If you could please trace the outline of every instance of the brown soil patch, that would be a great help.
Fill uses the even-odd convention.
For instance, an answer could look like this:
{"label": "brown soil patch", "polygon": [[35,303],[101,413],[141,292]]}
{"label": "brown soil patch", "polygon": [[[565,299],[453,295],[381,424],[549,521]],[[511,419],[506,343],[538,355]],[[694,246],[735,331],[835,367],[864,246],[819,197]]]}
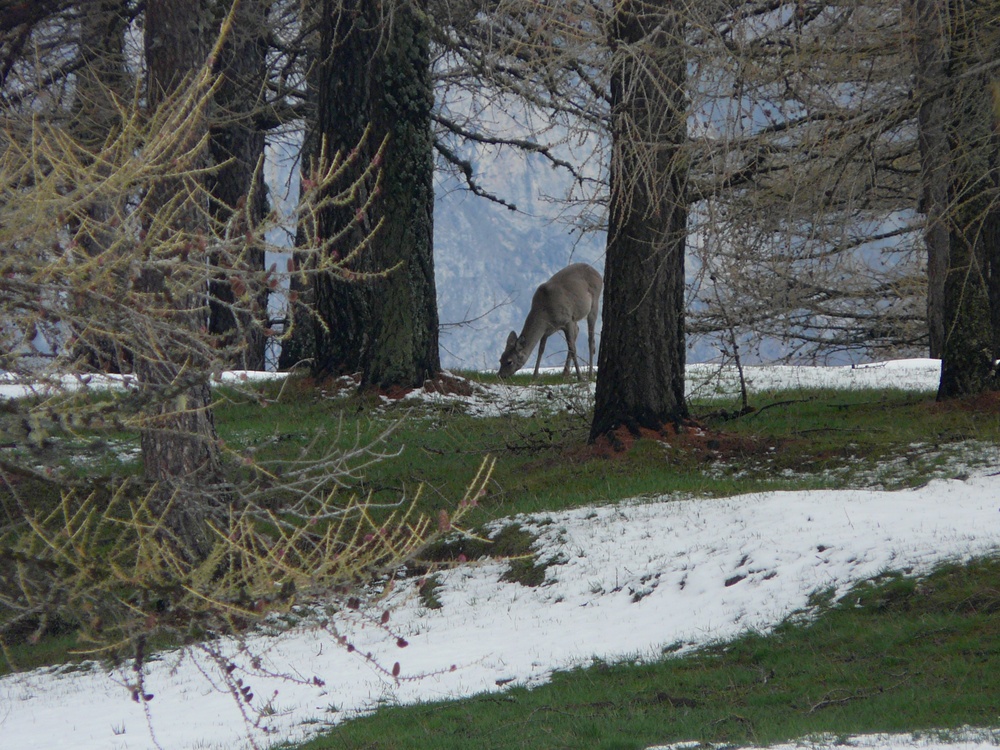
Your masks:
{"label": "brown soil patch", "polygon": [[471,382],[465,379],[446,373],[440,373],[433,379],[426,380],[423,386],[424,391],[429,392],[434,392],[446,395],[457,395],[470,398],[473,394],[473,388]]}
{"label": "brown soil patch", "polygon": [[[354,391],[361,387],[362,376],[360,372],[352,375],[324,378],[320,380],[307,376],[299,379],[303,390],[318,390],[328,395],[340,395],[347,391]],[[422,391],[468,397],[473,396],[473,387],[470,381],[445,373],[441,373],[423,383]],[[365,393],[382,396],[395,401],[401,400],[417,389],[398,385],[383,389],[368,388],[363,389]]]}
{"label": "brown soil patch", "polygon": [[[470,381],[445,373],[440,373],[433,378],[425,380],[421,390],[428,393],[438,393],[446,395],[454,395],[469,397],[473,395],[473,389]],[[408,387],[395,386],[378,391],[380,394],[392,400],[400,400],[416,389]]]}
{"label": "brown soil patch", "polygon": [[932,401],[928,402],[931,413],[972,412],[977,413],[1000,413],[1000,391],[991,391],[971,396],[948,399],[944,401]]}
{"label": "brown soil patch", "polygon": [[705,462],[735,458],[742,458],[767,452],[776,445],[776,441],[759,439],[712,430],[692,420],[677,424],[668,424],[657,430],[641,428],[636,433],[623,426],[599,438],[585,449],[587,458],[599,458],[612,459],[625,456],[639,440],[654,440],[677,448],[686,455]]}
{"label": "brown soil patch", "polygon": [[385,389],[378,389],[377,393],[391,400],[397,401],[402,399],[415,389],[412,388],[395,385]]}

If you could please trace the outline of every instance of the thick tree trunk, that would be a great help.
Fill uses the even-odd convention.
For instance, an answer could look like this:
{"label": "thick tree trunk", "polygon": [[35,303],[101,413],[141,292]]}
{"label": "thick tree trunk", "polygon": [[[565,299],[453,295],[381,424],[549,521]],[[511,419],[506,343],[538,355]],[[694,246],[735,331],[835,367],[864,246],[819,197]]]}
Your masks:
{"label": "thick tree trunk", "polygon": [[944,311],[945,284],[948,269],[949,233],[947,217],[949,176],[948,115],[948,101],[944,93],[947,79],[947,5],[939,0],[912,0],[910,10],[914,31],[915,94],[920,104],[918,112],[918,137],[921,160],[921,196],[919,209],[925,218],[924,238],[927,255],[927,296],[928,348],[930,357],[939,358],[943,355],[945,334]]}
{"label": "thick tree trunk", "polygon": [[633,431],[641,427],[656,429],[687,416],[684,394],[685,339],[684,334],[684,258],[687,214],[685,198],[686,167],[680,152],[686,136],[685,69],[682,20],[668,2],[627,1],[616,4],[611,42],[613,46],[611,195],[604,293],[603,318],[592,440],[623,425]]}
{"label": "thick tree trunk", "polygon": [[363,382],[379,386],[418,385],[439,372],[439,329],[433,259],[433,143],[430,119],[433,103],[428,30],[421,18],[422,11],[408,1],[397,8],[388,43],[382,51],[383,62],[373,103],[372,121],[389,125],[381,193],[380,216],[385,222],[367,259],[370,269],[379,270],[402,264],[399,270],[374,282],[369,289],[369,324],[371,331],[367,347],[363,352]]}
{"label": "thick tree trunk", "polygon": [[999,40],[986,37],[993,16],[987,4],[955,0],[950,7],[950,67],[951,85],[949,89],[951,151],[949,161],[951,171],[949,203],[950,209],[949,262],[944,294],[944,342],[938,399],[975,394],[998,386],[995,369],[997,338],[992,324],[1000,299],[991,299],[992,273],[1000,256],[1000,172],[996,127],[999,120],[990,75],[976,71],[982,63],[995,58]]}
{"label": "thick tree trunk", "polygon": [[[978,234],[982,227],[969,226],[953,230],[950,237],[949,267],[944,292],[945,335],[938,398],[943,399],[979,393],[995,386],[993,343],[989,291],[986,283],[983,252],[977,246],[982,240],[972,236]],[[994,231],[992,241],[998,240]]]}
{"label": "thick tree trunk", "polygon": [[[321,48],[326,54],[320,66],[317,97],[319,131],[325,142],[328,155],[351,152],[363,142],[359,171],[374,160],[382,141],[386,141],[379,182],[364,185],[368,193],[379,191],[370,214],[357,217],[358,205],[326,210],[320,218],[320,236],[332,237],[357,221],[339,252],[344,256],[364,241],[368,244],[347,271],[379,276],[360,281],[351,273],[317,275],[313,288],[315,309],[320,321],[316,324],[313,369],[317,375],[361,372],[364,384],[378,386],[416,386],[439,371],[438,323],[433,265],[433,167],[430,119],[433,96],[430,75],[429,40],[421,9],[409,0],[378,4],[355,0],[328,0],[321,21]],[[344,176],[346,181],[357,179],[358,172]]]}
{"label": "thick tree trunk", "polygon": [[[296,250],[293,254],[295,272],[290,275],[289,299],[286,324],[290,329],[282,340],[278,368],[283,371],[306,365],[312,366],[316,352],[317,325],[313,313],[315,309],[315,280],[311,275],[315,268],[316,257],[309,251]],[[306,37],[305,43],[308,47],[306,57],[317,62],[310,66],[306,76],[306,113],[302,148],[300,154],[300,195],[305,193],[304,181],[310,178],[310,171],[319,155],[318,93],[320,85],[320,36],[318,31]],[[318,27],[323,11],[329,11],[325,3],[303,9],[305,24]],[[296,229],[296,247],[300,248],[307,244],[305,227],[301,223]]]}
{"label": "thick tree trunk", "polygon": [[[986,238],[985,258],[987,277],[987,294],[989,302],[992,348],[991,357],[994,363],[1000,362],[1000,209],[994,200],[987,224],[987,231],[983,234]],[[1000,367],[996,367],[993,388],[1000,388]],[[993,153],[1000,154],[1000,144]]]}
{"label": "thick tree trunk", "polygon": [[[141,440],[145,477],[155,484],[153,506],[163,516],[165,528],[183,553],[196,560],[209,552],[213,541],[205,520],[220,513],[225,505],[218,454],[218,441],[213,420],[209,382],[211,363],[199,361],[196,352],[178,351],[164,341],[161,357],[144,356],[135,363],[148,413]],[[148,99],[151,110],[159,106],[207,59],[213,25],[208,0],[153,0],[146,5],[145,42],[148,77]],[[204,224],[208,206],[193,205],[197,194],[190,182],[198,177],[193,173],[162,181],[147,200],[151,216],[183,195],[185,203],[171,212],[175,220],[167,226],[157,223],[164,233],[181,232],[194,239]],[[168,281],[155,266],[147,266],[136,283],[136,289],[155,300],[174,299],[173,324],[197,329],[204,325],[204,303],[196,284],[174,277],[168,280],[172,289],[187,289],[187,299],[178,299],[168,288]],[[195,132],[187,145],[193,147],[200,135]],[[207,133],[207,120],[201,133]]]}
{"label": "thick tree trunk", "polygon": [[[213,198],[213,217],[221,223],[231,225],[229,234],[237,237],[254,231],[268,210],[263,170],[257,169],[264,154],[265,134],[255,123],[264,108],[267,44],[266,10],[270,0],[241,0],[236,12],[230,37],[225,42],[217,69],[222,79],[216,93],[216,109],[213,120],[210,149],[213,163],[225,165],[208,176],[208,186]],[[249,299],[239,299],[236,291],[253,288],[249,278],[260,278],[265,266],[265,251],[258,243],[249,242],[238,257],[223,257],[217,252],[209,261],[221,269],[211,284],[209,331],[222,337],[223,341],[234,349],[233,365],[247,369],[263,369],[266,340],[263,334],[267,313],[267,288]],[[225,4],[218,9],[227,13],[229,5]],[[248,276],[242,282],[234,281],[242,275]]]}
{"label": "thick tree trunk", "polygon": [[[316,104],[317,130],[327,158],[353,152],[365,138],[366,128],[371,123],[372,133],[359,154],[357,170],[375,158],[373,153],[387,124],[371,122],[375,92],[374,78],[379,74],[379,53],[383,26],[378,7],[363,0],[324,0],[320,24],[320,55]],[[362,369],[363,352],[371,333],[368,323],[366,291],[359,282],[332,274],[313,275],[314,341],[312,369],[315,374],[352,374]],[[327,209],[319,218],[320,236],[333,237],[351,224],[357,205]],[[377,216],[361,216],[358,227],[345,235],[343,245],[334,251],[344,257],[370,233]],[[343,185],[332,186],[341,189],[358,178],[358,170],[343,176]],[[363,186],[367,195],[375,186],[370,183]],[[354,270],[364,270],[368,265],[358,262]]]}
{"label": "thick tree trunk", "polygon": [[[70,132],[92,154],[99,154],[109,136],[121,131],[121,105],[133,96],[134,84],[128,72],[125,56],[125,36],[129,23],[127,0],[98,0],[80,5],[78,52],[80,68],[76,75]],[[129,372],[132,367],[128,351],[113,335],[99,335],[93,331],[120,331],[123,327],[120,321],[111,317],[116,312],[97,305],[91,298],[75,300],[79,319],[95,322],[74,332],[74,359],[80,367],[105,372]],[[88,210],[89,220],[77,225],[75,239],[84,252],[93,257],[99,256],[111,247],[114,239],[113,217],[121,215],[121,205],[127,197],[121,196],[118,201],[96,200]]]}

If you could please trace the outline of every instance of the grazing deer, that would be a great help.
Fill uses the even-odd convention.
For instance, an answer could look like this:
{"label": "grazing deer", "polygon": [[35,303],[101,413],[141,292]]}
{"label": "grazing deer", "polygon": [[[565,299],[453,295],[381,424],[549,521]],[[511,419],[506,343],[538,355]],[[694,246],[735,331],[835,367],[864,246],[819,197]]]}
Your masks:
{"label": "grazing deer", "polygon": [[500,359],[499,378],[511,377],[526,361],[537,344],[538,352],[533,376],[537,377],[547,337],[561,329],[566,336],[568,351],[563,376],[569,376],[571,361],[576,368],[577,378],[582,378],[576,354],[577,321],[587,317],[589,342],[589,372],[592,373],[595,344],[595,327],[603,281],[601,275],[592,267],[583,263],[575,263],[559,271],[538,287],[532,298],[532,304],[520,335],[510,332],[505,349]]}

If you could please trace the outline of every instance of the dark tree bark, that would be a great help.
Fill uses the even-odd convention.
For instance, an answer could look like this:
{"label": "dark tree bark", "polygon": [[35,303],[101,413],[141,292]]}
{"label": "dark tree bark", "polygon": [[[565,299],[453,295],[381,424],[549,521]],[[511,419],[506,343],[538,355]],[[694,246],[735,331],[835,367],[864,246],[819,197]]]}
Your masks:
{"label": "dark tree bark", "polygon": [[[166,343],[159,358],[148,355],[137,358],[136,369],[147,406],[147,427],[140,435],[145,477],[154,484],[154,508],[163,515],[166,527],[182,553],[193,559],[200,559],[210,551],[213,541],[205,521],[220,512],[224,506],[217,437],[211,408],[210,363],[198,361],[196,352],[174,350]],[[148,80],[147,93],[150,110],[162,105],[207,59],[214,26],[208,0],[152,0],[146,5],[145,44]],[[196,194],[189,181],[199,179],[194,173],[162,181],[147,199],[150,215],[167,206],[180,195],[185,196],[183,204],[171,213],[176,219],[167,226],[157,223],[163,232],[182,232],[194,238],[205,221],[206,207],[192,205]],[[203,303],[192,290],[190,299],[174,299],[174,325],[198,328],[204,324]],[[158,300],[169,296],[165,277],[155,266],[146,266],[136,284],[137,290]],[[199,135],[194,133],[188,146],[193,147]],[[183,286],[183,280],[173,279],[170,283]],[[200,131],[207,134],[207,119]]]}
{"label": "dark tree bark", "polygon": [[950,17],[949,114],[951,147],[948,164],[951,170],[949,202],[950,209],[949,260],[944,292],[944,342],[938,399],[976,394],[997,387],[995,364],[998,353],[994,321],[1000,301],[995,295],[998,287],[992,277],[1000,266],[1000,147],[996,131],[998,118],[990,74],[980,71],[982,63],[996,58],[1000,42],[991,31],[992,5],[971,0],[955,0],[947,7]]}
{"label": "dark tree bark", "polygon": [[912,0],[910,9],[914,30],[914,93],[920,103],[918,111],[918,138],[921,161],[920,210],[925,216],[924,237],[927,255],[927,318],[929,338],[929,356],[939,359],[943,353],[945,336],[944,303],[950,239],[947,217],[949,192],[948,100],[945,95],[947,79],[947,57],[946,6],[939,0]]}
{"label": "dark tree bark", "polygon": [[64,11],[73,4],[74,0],[10,0],[0,4],[0,97],[7,92],[3,91],[9,75],[20,59],[31,51],[31,41],[34,30],[54,15]]}
{"label": "dark tree bark", "polygon": [[[361,372],[364,386],[416,386],[439,371],[438,324],[433,263],[433,162],[431,125],[432,91],[428,32],[420,2],[403,0],[378,4],[356,0],[326,0],[321,18],[320,47],[322,51],[317,84],[317,126],[328,156],[361,148],[358,170],[373,162],[384,140],[380,180],[367,182],[358,204],[328,209],[320,216],[320,236],[332,237],[354,224],[338,252],[344,257],[363,242],[367,244],[355,261],[345,265],[346,274],[325,273],[314,276],[312,295],[317,321],[311,326],[313,371],[318,375]],[[360,202],[379,191],[369,214],[357,217]],[[345,185],[358,178],[358,171],[344,175]],[[310,346],[294,344],[297,352],[309,351]]]}
{"label": "dark tree bark", "polygon": [[1000,239],[995,221],[984,222],[972,218],[967,224],[955,227],[950,234],[949,267],[944,290],[945,336],[938,400],[974,394],[996,388],[997,384],[994,362],[996,358],[991,316],[990,293],[987,282],[986,249],[982,246],[997,243]]}
{"label": "dark tree bark", "polygon": [[75,97],[72,122],[74,134],[85,146],[94,151],[99,150],[109,135],[121,125],[120,104],[129,100],[133,94],[133,80],[128,72],[125,51],[125,35],[131,20],[128,0],[95,0],[79,4],[79,50],[80,66],[76,74]]}
{"label": "dark tree bark", "polygon": [[[122,125],[122,104],[129,102],[133,95],[134,81],[128,71],[125,52],[125,35],[131,20],[128,0],[97,0],[80,3],[78,51],[80,65],[76,75],[70,132],[92,154],[98,154],[109,138],[120,132]],[[96,335],[86,331],[75,331],[73,358],[81,367],[103,372],[129,372],[132,367],[129,351],[113,336]],[[83,227],[75,227],[77,242],[88,255],[96,257],[109,249],[115,239],[110,220],[120,211],[125,195],[118,201],[95,201],[89,210],[90,221]],[[82,308],[83,317],[96,322],[89,330],[119,331],[123,328],[120,320],[110,318],[114,311],[97,305],[90,299],[80,299],[74,303]]]}
{"label": "dark tree bark", "polygon": [[603,324],[591,441],[622,426],[634,431],[641,427],[656,429],[688,416],[684,396],[685,341],[684,336],[684,257],[687,213],[685,200],[686,166],[680,154],[686,136],[685,65],[683,50],[683,21],[670,3],[628,0],[616,4],[610,35],[613,54],[611,88],[612,120],[611,194],[604,291]]}
{"label": "dark tree bark", "polygon": [[[256,124],[264,112],[268,46],[266,16],[270,0],[241,0],[234,17],[232,31],[225,41],[216,69],[222,79],[216,93],[210,147],[213,164],[224,165],[209,175],[207,182],[213,199],[212,214],[222,224],[230,224],[230,234],[237,236],[252,233],[265,217],[268,207],[263,171],[259,167],[265,149],[265,132]],[[238,353],[233,365],[249,369],[263,369],[266,341],[263,332],[267,314],[267,289],[247,300],[238,299],[236,290],[252,290],[254,285],[241,275],[259,278],[265,267],[265,250],[257,243],[252,242],[245,246],[241,257],[224,257],[215,252],[209,262],[221,269],[211,284],[209,329]],[[228,3],[217,9],[222,13],[229,12]]]}
{"label": "dark tree bark", "polygon": [[[315,280],[311,275],[315,268],[316,257],[309,251],[296,250],[293,254],[293,265],[298,271],[290,275],[290,299],[286,325],[290,325],[291,331],[282,341],[278,364],[279,370],[286,371],[301,365],[312,365],[315,360],[317,328],[313,313],[315,309]],[[305,82],[305,109],[303,140],[300,156],[300,195],[305,192],[305,183],[310,177],[310,170],[320,154],[320,134],[317,114],[321,74],[320,36],[317,30],[304,36],[304,57],[316,63],[308,67]],[[330,10],[326,3],[303,8],[302,24],[318,29],[322,12]],[[301,248],[308,244],[305,229],[300,223],[296,230],[295,248]]]}

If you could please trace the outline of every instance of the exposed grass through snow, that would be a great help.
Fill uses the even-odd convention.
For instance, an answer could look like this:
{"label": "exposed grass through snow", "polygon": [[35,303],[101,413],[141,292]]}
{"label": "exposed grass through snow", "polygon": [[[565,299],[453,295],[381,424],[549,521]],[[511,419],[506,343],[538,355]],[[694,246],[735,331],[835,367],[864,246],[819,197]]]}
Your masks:
{"label": "exposed grass through snow", "polygon": [[531,690],[520,688],[460,701],[382,709],[373,716],[346,722],[322,738],[301,746],[305,750],[360,748],[375,750],[490,748],[496,750],[555,748],[632,749],[683,741],[740,745],[773,743],[819,733],[839,735],[996,725],[1000,718],[1000,561],[986,560],[963,566],[946,566],[921,581],[888,574],[882,581],[858,586],[835,606],[821,605],[822,614],[806,624],[785,623],[767,637],[754,634],[684,657],[666,658],[654,664],[603,664],[556,675],[551,682]]}
{"label": "exposed grass through snow", "polygon": [[[332,440],[346,447],[371,440],[393,422],[400,422],[381,450],[396,456],[368,468],[349,481],[350,491],[391,502],[423,485],[424,510],[433,514],[454,504],[486,453],[498,458],[494,479],[472,522],[479,526],[520,513],[551,511],[639,496],[719,496],[766,490],[855,487],[900,488],[966,475],[977,467],[1000,464],[1000,409],[995,398],[936,405],[930,392],[801,390],[753,394],[751,412],[737,417],[733,400],[704,398],[691,402],[692,422],[632,441],[628,450],[587,445],[591,387],[547,379],[533,385],[534,398],[525,402],[521,388],[490,390],[489,408],[470,415],[467,400],[394,400],[295,381],[260,385],[257,398],[222,389],[216,421],[232,454],[280,464],[310,448],[320,450]],[[673,740],[760,744],[822,731],[839,733],[998,724],[1000,700],[1000,565],[987,561],[965,567],[943,569],[925,582],[890,576],[875,586],[865,586],[835,606],[817,602],[824,614],[807,626],[787,624],[768,637],[751,636],[694,655],[646,665],[602,665],[558,675],[550,684],[451,703],[380,711],[375,717],[349,722],[309,747],[635,748]],[[21,486],[42,506],[69,483],[111,483],[138,470],[127,436],[115,436],[114,460],[107,460],[97,436],[63,433],[53,424],[44,445],[3,447],[0,460],[28,459],[37,475],[23,477]],[[492,545],[464,541],[434,549],[435,559],[473,559],[485,554],[514,558],[509,575],[529,586],[540,582],[528,535],[509,522]],[[62,623],[38,643],[9,644],[21,668],[67,660],[74,644],[72,623]],[[80,462],[81,446],[90,446],[96,460]],[[425,594],[433,601],[433,578]]]}

